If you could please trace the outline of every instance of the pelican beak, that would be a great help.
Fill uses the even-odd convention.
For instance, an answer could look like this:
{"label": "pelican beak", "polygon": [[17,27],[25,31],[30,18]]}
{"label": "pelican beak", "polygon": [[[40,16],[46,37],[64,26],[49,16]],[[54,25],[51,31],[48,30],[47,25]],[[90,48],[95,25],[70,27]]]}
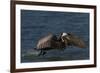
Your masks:
{"label": "pelican beak", "polygon": [[66,36],[66,39],[69,40],[70,40],[69,36]]}
{"label": "pelican beak", "polygon": [[70,38],[67,34],[66,36],[64,36],[60,39],[62,39],[62,42],[64,42],[71,39]]}

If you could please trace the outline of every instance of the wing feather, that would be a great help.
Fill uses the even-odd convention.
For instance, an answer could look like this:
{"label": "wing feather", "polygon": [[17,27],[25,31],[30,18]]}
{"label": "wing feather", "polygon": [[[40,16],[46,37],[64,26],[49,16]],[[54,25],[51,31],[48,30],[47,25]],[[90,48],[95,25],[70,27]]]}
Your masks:
{"label": "wing feather", "polygon": [[71,43],[76,46],[80,48],[85,48],[86,46],[84,41],[82,41],[84,40],[76,36],[73,36],[69,38],[71,39],[70,42]]}
{"label": "wing feather", "polygon": [[47,34],[49,35],[45,36],[38,41],[37,45],[37,49],[42,49],[40,48],[44,49],[43,48],[51,47],[51,42],[53,39],[54,35],[52,34]]}

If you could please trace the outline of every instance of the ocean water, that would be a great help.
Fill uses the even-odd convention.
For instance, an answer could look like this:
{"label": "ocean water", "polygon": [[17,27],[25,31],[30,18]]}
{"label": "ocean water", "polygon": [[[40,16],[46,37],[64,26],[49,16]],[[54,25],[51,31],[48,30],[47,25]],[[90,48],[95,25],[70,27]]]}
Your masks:
{"label": "ocean water", "polygon": [[[64,12],[48,11],[44,11],[28,10],[21,10],[21,62],[38,62],[55,61],[62,61],[79,60],[84,60],[89,59],[89,13],[70,12]],[[51,50],[48,50],[45,55],[41,55],[39,56],[37,55],[41,52],[34,49],[36,46],[38,40],[45,35],[49,33],[50,33],[50,32],[54,34],[58,35],[63,32],[71,32],[75,34],[83,39],[84,39],[84,40],[86,44],[86,48],[83,48],[83,49],[73,46],[66,47],[64,50],[59,50],[55,49]]]}

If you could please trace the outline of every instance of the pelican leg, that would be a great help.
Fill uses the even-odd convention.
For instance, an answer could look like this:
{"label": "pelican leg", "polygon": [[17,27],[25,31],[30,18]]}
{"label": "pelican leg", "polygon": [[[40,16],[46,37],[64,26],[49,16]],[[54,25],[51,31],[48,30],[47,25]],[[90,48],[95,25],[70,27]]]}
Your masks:
{"label": "pelican leg", "polygon": [[42,53],[43,57],[46,53],[44,50]]}
{"label": "pelican leg", "polygon": [[38,56],[43,55],[47,54],[46,53],[44,50],[41,50]]}

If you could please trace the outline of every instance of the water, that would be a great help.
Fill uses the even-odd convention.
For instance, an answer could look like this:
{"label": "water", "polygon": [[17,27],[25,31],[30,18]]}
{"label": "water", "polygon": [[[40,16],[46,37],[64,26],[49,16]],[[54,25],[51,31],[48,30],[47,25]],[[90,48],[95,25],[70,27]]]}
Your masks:
{"label": "water", "polygon": [[[89,59],[89,13],[85,13],[69,12],[60,12],[46,11],[42,11],[26,10],[21,10],[21,62],[39,62],[52,61],[73,60],[82,60]],[[36,47],[37,42],[40,38],[49,33],[52,32],[53,34],[57,34],[57,35],[61,33],[62,32],[72,32],[78,36],[79,36],[84,39],[85,42],[87,47],[83,49],[75,47],[67,47],[63,50],[55,50],[57,49],[47,51],[47,53],[43,56],[44,55],[37,56],[37,54],[41,51],[37,51],[33,48]]]}

